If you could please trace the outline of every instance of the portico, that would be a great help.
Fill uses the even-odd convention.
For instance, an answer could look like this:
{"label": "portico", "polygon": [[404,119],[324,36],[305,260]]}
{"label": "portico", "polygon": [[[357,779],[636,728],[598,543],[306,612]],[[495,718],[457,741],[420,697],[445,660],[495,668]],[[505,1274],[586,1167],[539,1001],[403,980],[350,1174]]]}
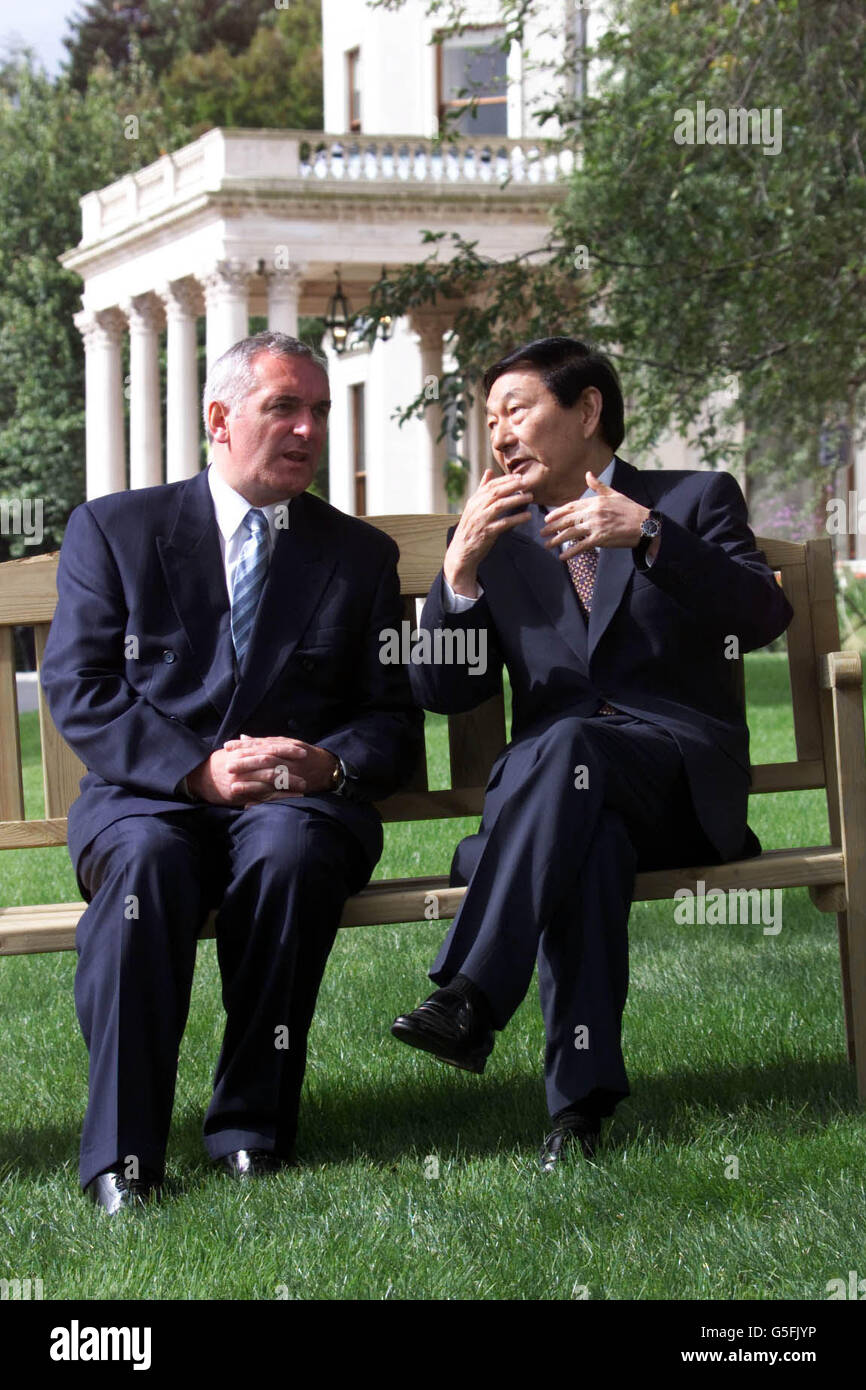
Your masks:
{"label": "portico", "polygon": [[[421,239],[422,229],[456,231],[496,258],[529,251],[541,242],[571,154],[537,140],[458,139],[446,145],[419,136],[329,136],[312,132],[216,130],[82,200],[82,239],[61,261],[83,279],[82,311],[75,317],[86,347],[87,496],[188,478],[203,465],[196,321],[204,315],[207,365],[248,332],[251,315],[265,319],[269,327],[295,334],[300,315],[324,316],[337,268],[352,306],[363,306],[382,269],[419,261],[431,252]],[[396,323],[389,341],[336,354],[327,342],[332,384],[331,500],[347,512],[356,511],[357,438],[353,441],[353,389],[362,384],[369,394],[362,454],[366,461],[365,511],[447,511],[443,469],[449,446],[437,438],[441,422],[435,391],[454,308],[422,311]],[[393,413],[419,393],[425,381],[435,383],[426,417],[398,428]],[[484,430],[476,407],[463,446],[478,477],[483,467]],[[121,364],[127,337],[130,373],[125,383]],[[129,398],[129,447],[125,437],[124,391]],[[163,334],[166,357],[165,382],[159,368]]]}

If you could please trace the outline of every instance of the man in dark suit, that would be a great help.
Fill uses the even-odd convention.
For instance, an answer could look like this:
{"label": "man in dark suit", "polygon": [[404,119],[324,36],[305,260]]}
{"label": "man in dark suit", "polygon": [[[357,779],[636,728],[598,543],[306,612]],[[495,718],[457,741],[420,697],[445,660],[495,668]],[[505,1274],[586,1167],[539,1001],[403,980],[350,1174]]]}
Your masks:
{"label": "man in dark suit", "polygon": [[509,671],[513,697],[512,740],[492,766],[479,832],[457,846],[451,882],[469,886],[430,975],[441,988],[391,1028],[396,1037],[459,1067],[481,1073],[495,1040],[527,992],[536,958],[546,1035],[546,1090],[553,1126],[542,1147],[542,1168],[551,1172],[572,1142],[591,1157],[602,1121],[629,1092],[619,1039],[628,978],[627,924],[636,869],[721,862],[761,851],[746,821],[749,774],[748,733],[737,692],[736,665],[743,652],[765,645],[785,629],[793,613],[755,544],[741,491],[729,473],[638,470],[615,455],[624,434],[622,396],[615,372],[606,357],[571,338],[551,338],[520,347],[489,369],[484,379],[492,452],[502,474],[488,470],[466,505],[422,614],[422,628],[479,630],[473,650],[488,650],[486,674],[457,665],[413,665],[410,674],[417,701],[443,714],[468,710],[500,689],[502,663]]}
{"label": "man in dark suit", "polygon": [[371,804],[409,778],[420,750],[423,715],[413,708],[404,669],[379,662],[380,631],[400,621],[397,549],[389,537],[308,494],[324,444],[330,400],[325,364],[306,346],[282,334],[265,333],[237,344],[212,367],[205,390],[205,416],[213,454],[209,470],[180,483],[104,496],[75,509],[67,527],[58,572],[59,600],[41,675],[56,726],[88,767],[69,817],[69,846],[87,908],[79,924],[76,1006],[90,1056],[90,1092],[81,1145],[81,1187],[110,1212],[155,1194],[162,1178],[181,1038],[187,1016],[198,934],[209,909],[219,907],[215,928],[227,1023],[204,1130],[207,1153],[235,1177],[268,1173],[292,1159],[309,1024],[345,899],[366,883],[382,849],[381,820]]}

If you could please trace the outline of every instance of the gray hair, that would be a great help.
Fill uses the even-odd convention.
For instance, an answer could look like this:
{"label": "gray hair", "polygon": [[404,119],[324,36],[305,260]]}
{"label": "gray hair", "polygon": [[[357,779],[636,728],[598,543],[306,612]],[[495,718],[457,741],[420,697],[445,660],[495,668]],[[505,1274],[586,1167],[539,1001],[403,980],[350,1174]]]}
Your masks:
{"label": "gray hair", "polygon": [[280,332],[267,330],[238,341],[215,361],[208,372],[203,395],[203,416],[209,444],[213,437],[208,424],[209,405],[217,400],[230,412],[235,411],[258,384],[253,367],[254,359],[263,352],[287,359],[304,358],[314,362],[327,376],[328,364],[324,357],[306,344],[291,336]]}

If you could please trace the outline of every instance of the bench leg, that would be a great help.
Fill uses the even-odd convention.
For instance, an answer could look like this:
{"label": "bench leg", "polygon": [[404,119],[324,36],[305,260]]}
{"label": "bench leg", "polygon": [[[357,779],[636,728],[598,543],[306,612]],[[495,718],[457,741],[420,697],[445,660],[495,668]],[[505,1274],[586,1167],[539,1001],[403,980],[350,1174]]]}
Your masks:
{"label": "bench leg", "polygon": [[866,762],[861,658],[855,652],[831,653],[825,660],[825,681],[832,693],[835,752],[838,781],[839,819],[845,866],[846,911],[838,913],[840,956],[850,1059],[856,1067],[858,1097],[866,1103]]}

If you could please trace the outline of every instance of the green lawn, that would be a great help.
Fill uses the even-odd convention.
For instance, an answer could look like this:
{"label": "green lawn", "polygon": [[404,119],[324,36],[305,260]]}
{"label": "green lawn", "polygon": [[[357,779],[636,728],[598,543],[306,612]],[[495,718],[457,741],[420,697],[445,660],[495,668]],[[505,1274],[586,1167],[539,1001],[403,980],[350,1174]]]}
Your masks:
{"label": "green lawn", "polygon": [[[542,1077],[543,1032],[534,988],[497,1044],[483,1078],[463,1074],[397,1044],[387,1032],[392,1018],[429,993],[425,973],[444,931],[439,923],[343,931],[330,960],[313,1029],[299,1143],[303,1167],[258,1184],[234,1186],[208,1167],[199,1132],[223,1024],[214,944],[203,942],[181,1063],[169,1157],[170,1192],[159,1207],[114,1222],[84,1203],[77,1188],[77,1141],[86,1093],[86,1056],[73,1008],[74,953],[2,960],[0,1115],[0,1277],[42,1278],[45,1298],[453,1298],[590,1299],[824,1299],[827,1280],[866,1270],[864,1227],[864,1123],[844,1050],[835,919],[816,912],[804,890],[788,890],[781,933],[766,937],[759,926],[678,926],[670,903],[636,904],[632,916],[632,982],[623,1035],[633,1094],[619,1109],[595,1165],[577,1162],[551,1178],[539,1174],[535,1154],[546,1124]],[[785,657],[761,653],[747,659],[755,762],[793,757]],[[766,848],[827,841],[823,793],[755,797],[750,821]],[[78,896],[65,851],[6,852],[0,859],[3,902],[57,901]],[[389,828],[378,876],[446,871],[455,839],[470,822]],[[29,815],[39,812],[36,724],[24,717]],[[428,715],[437,728],[434,771],[440,781],[445,758],[443,722]]]}

